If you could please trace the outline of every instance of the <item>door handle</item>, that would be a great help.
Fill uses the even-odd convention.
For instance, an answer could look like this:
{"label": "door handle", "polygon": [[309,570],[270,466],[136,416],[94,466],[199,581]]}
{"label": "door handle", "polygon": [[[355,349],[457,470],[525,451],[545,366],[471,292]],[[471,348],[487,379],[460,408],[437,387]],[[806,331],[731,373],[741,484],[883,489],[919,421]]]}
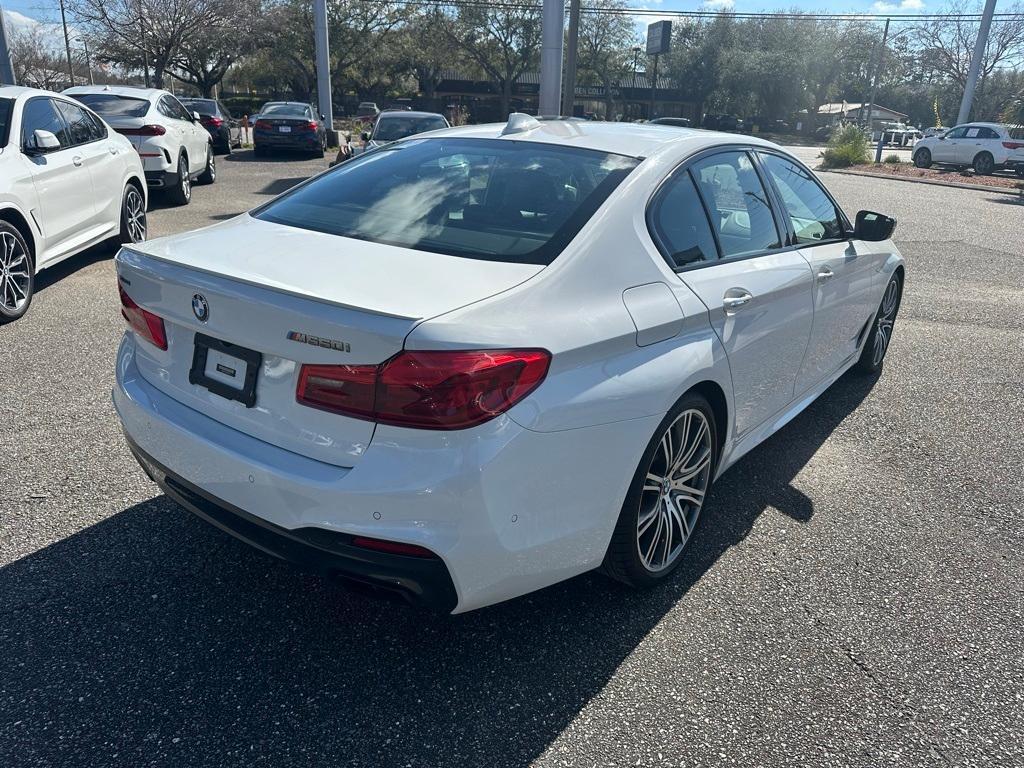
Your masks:
{"label": "door handle", "polygon": [[731,310],[735,310],[749,303],[753,298],[751,293],[741,288],[732,288],[725,292],[723,299],[723,305],[727,313]]}
{"label": "door handle", "polygon": [[817,280],[820,282],[825,282],[833,277],[835,273],[828,267],[826,266],[820,269],[817,274]]}
{"label": "door handle", "polygon": [[81,166],[83,161],[82,160],[81,156],[74,156],[72,159],[73,164],[76,166]]}

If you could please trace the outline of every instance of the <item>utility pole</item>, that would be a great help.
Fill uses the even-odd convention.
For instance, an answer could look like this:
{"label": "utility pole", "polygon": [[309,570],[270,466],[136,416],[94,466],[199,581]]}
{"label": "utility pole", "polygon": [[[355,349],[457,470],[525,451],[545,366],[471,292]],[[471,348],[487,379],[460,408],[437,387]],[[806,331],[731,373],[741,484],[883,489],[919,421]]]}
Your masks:
{"label": "utility pole", "polygon": [[73,71],[70,38],[66,20],[64,0],[59,0],[59,4],[65,42],[69,77],[71,87],[75,86],[74,72]]}
{"label": "utility pole", "polygon": [[874,99],[876,86],[879,74],[882,68],[891,20],[887,18],[885,24],[881,43],[870,86],[869,93],[868,108],[866,116],[866,123],[870,132],[872,129],[872,118],[874,106]]}
{"label": "utility pole", "polygon": [[545,116],[555,116],[560,114],[561,102],[562,67],[564,36],[564,0],[543,0],[542,15],[542,37],[539,106],[538,113]]}
{"label": "utility pole", "polygon": [[316,70],[318,102],[327,133],[327,139],[330,146],[335,146],[337,142],[333,127],[332,92],[330,70],[330,55],[327,19],[327,9],[326,0],[313,0]]}
{"label": "utility pole", "polygon": [[16,85],[12,62],[8,43],[3,9],[0,6],[0,84],[5,84]]}
{"label": "utility pole", "polygon": [[572,116],[574,111],[576,78],[577,70],[579,26],[581,7],[581,0],[570,0],[568,39],[568,49],[566,53],[566,65],[565,84],[564,88],[562,114],[566,116]]}
{"label": "utility pole", "polygon": [[976,85],[987,45],[989,32],[995,9],[996,0],[986,0],[978,35],[974,49],[956,124],[965,123],[969,118],[972,107]]}

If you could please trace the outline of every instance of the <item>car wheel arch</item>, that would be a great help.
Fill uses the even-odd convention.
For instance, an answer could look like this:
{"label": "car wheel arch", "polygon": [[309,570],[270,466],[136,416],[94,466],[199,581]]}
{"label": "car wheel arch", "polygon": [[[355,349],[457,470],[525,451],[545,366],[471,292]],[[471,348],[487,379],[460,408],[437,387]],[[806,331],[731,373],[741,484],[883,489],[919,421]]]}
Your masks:
{"label": "car wheel arch", "polygon": [[33,270],[35,270],[37,256],[36,258],[37,241],[28,220],[17,208],[10,207],[0,209],[0,221],[3,221],[14,227],[21,234],[29,248],[29,257],[32,263]]}
{"label": "car wheel arch", "polygon": [[719,383],[708,378],[692,386],[684,392],[680,399],[691,393],[699,394],[707,401],[712,410],[717,440],[718,454],[715,458],[717,467],[723,455],[729,433],[729,422],[730,412],[728,399],[724,390]]}

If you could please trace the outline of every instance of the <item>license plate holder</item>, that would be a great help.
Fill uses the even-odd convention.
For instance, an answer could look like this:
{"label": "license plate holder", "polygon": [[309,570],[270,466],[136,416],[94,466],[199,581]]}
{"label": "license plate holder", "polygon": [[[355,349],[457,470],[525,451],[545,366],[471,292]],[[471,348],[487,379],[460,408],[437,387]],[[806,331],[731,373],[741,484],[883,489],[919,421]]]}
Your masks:
{"label": "license plate holder", "polygon": [[[202,386],[219,396],[240,402],[248,408],[254,407],[256,402],[256,381],[262,362],[262,356],[260,352],[214,338],[197,332],[194,339],[194,351],[192,364],[189,374],[189,383]],[[211,361],[215,364],[215,368],[227,378],[237,378],[240,385],[236,386],[208,375],[208,365]],[[245,372],[240,372],[230,363],[232,359],[245,365]]]}

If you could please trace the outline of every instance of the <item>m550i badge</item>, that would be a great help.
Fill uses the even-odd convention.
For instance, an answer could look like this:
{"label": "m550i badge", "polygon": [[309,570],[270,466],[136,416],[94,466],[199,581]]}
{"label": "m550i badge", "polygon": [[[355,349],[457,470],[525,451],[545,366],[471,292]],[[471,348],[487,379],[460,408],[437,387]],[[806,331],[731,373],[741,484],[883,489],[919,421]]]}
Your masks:
{"label": "m550i badge", "polygon": [[332,350],[343,352],[350,352],[351,348],[349,343],[342,341],[316,336],[294,331],[289,331],[286,337],[290,340]]}

